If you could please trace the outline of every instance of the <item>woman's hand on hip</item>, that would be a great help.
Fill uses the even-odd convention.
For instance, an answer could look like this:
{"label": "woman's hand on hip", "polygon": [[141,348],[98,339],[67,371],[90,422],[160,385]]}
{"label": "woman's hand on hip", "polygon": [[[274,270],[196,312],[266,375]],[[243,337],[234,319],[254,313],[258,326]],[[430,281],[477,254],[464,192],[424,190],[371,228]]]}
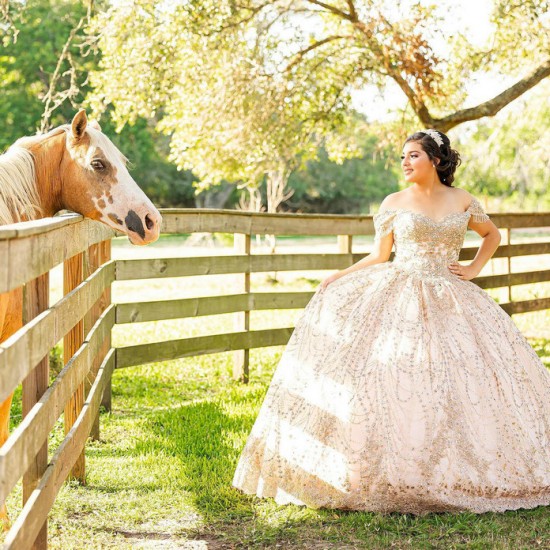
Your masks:
{"label": "woman's hand on hip", "polygon": [[474,278],[479,274],[479,270],[475,266],[469,265],[462,265],[457,262],[452,262],[448,267],[451,272],[456,275],[463,280],[470,280]]}

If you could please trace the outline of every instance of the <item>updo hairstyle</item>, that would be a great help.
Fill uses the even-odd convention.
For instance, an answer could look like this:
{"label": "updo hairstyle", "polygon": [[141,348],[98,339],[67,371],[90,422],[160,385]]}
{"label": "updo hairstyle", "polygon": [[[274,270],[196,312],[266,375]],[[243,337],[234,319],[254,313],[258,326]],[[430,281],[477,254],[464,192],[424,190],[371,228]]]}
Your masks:
{"label": "updo hairstyle", "polygon": [[420,143],[421,147],[427,154],[430,160],[438,159],[439,162],[435,165],[440,181],[451,188],[454,180],[454,174],[457,168],[461,163],[459,152],[451,148],[449,138],[443,133],[438,130],[431,130],[431,132],[437,132],[443,141],[443,145],[438,145],[435,139],[427,133],[423,131],[416,132],[407,138],[405,143],[412,141]]}

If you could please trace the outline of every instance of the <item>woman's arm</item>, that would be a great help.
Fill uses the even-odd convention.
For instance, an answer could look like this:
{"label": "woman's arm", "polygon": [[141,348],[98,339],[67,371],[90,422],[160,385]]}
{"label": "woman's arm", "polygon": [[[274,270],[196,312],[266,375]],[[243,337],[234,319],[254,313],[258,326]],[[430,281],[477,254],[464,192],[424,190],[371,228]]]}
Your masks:
{"label": "woman's arm", "polygon": [[393,232],[375,241],[373,251],[369,255],[363,258],[351,266],[332,275],[323,280],[320,286],[323,289],[336,280],[345,275],[372,265],[385,262],[389,259],[393,245]]}
{"label": "woman's arm", "polygon": [[498,229],[492,221],[490,220],[483,222],[478,222],[470,221],[468,227],[477,232],[482,238],[482,242],[474,258],[470,264],[464,266],[455,261],[449,265],[449,270],[463,280],[470,280],[476,277],[495,252],[499,245],[501,240],[501,235]]}

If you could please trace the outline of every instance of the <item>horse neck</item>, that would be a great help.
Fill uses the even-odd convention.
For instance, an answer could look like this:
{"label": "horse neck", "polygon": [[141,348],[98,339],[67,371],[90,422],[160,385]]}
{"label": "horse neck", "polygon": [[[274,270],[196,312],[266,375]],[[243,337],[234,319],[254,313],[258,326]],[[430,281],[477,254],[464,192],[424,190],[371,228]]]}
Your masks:
{"label": "horse neck", "polygon": [[40,205],[43,217],[51,216],[62,208],[61,177],[60,171],[61,163],[65,149],[65,144],[66,134],[63,130],[61,133],[54,133],[39,141],[31,140],[21,142],[21,146],[27,148],[32,155],[34,160],[35,170],[35,178],[36,186],[40,200]]}

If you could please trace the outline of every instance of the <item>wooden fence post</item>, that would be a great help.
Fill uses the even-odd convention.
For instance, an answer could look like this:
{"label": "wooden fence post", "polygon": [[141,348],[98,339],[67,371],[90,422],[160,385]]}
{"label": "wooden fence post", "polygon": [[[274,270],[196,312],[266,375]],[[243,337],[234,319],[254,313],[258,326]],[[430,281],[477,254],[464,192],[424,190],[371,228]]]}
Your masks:
{"label": "wooden fence post", "polygon": [[512,301],[512,297],[511,274],[511,229],[506,227],[507,254],[507,263],[508,285],[508,302],[511,303]]}
{"label": "wooden fence post", "polygon": [[[247,384],[249,380],[249,349],[234,351],[233,378]],[[251,251],[251,235],[236,233],[234,236],[234,249],[235,253],[241,255],[243,254],[250,255]],[[250,328],[250,311],[243,311],[235,314],[235,329],[238,331],[248,331]],[[238,290],[248,294],[250,293],[250,273],[248,272],[242,274],[238,274]]]}
{"label": "wooden fence post", "polygon": [[[45,392],[49,385],[49,354],[44,357],[23,381],[22,386],[22,408],[24,417],[29,413]],[[23,324],[27,323],[49,307],[49,271],[23,286]],[[46,469],[48,462],[48,447],[46,441],[37,454],[23,478],[23,504],[28,500]],[[32,548],[38,550],[47,548],[47,519],[40,529]]]}
{"label": "wooden fence post", "polygon": [[[101,264],[100,259],[100,242],[90,246],[84,254],[83,279],[87,278],[98,269]],[[87,313],[84,318],[84,336],[88,334],[102,313],[100,300],[98,300]],[[84,391],[86,397],[92,386],[100,366],[103,358],[99,352],[94,359],[89,372],[85,379],[85,384]],[[93,422],[90,433],[90,437],[94,440],[99,440],[99,415],[97,415]]]}
{"label": "wooden fence post", "polygon": [[352,254],[352,239],[353,239],[352,235],[338,235],[338,252],[342,254]]}
{"label": "wooden fence post", "polygon": [[[89,247],[84,263],[84,279],[90,275],[102,265],[111,259],[111,240],[106,240]],[[111,303],[111,288],[107,287],[100,298],[94,305],[85,317],[84,332],[85,336],[89,332],[95,323]],[[97,375],[100,366],[108,352],[111,346],[111,337],[109,333],[93,362],[93,363],[85,382],[85,395],[87,395]],[[93,440],[100,440],[100,414],[98,412],[91,429],[90,436]],[[109,411],[111,407],[111,381],[109,380],[102,398],[102,405]]]}
{"label": "wooden fence post", "polygon": [[[111,411],[112,403],[112,384],[111,377],[109,377],[101,401],[101,406],[105,408],[106,411]],[[103,264],[111,260],[111,239],[100,242],[100,263]],[[100,300],[101,313],[111,305],[111,286],[109,286],[104,292]],[[111,334],[109,333],[100,352],[102,359],[107,355],[111,347]]]}
{"label": "wooden fence post", "polygon": [[[68,294],[83,281],[83,253],[79,253],[64,262],[64,275],[63,280],[64,294]],[[82,410],[84,401],[84,382],[82,382],[66,405],[64,412],[64,421],[65,435],[69,432]],[[66,365],[82,344],[84,340],[84,323],[82,319],[70,330],[64,338],[63,357]],[[85,455],[83,450],[74,465],[69,477],[78,480],[82,483],[85,483]]]}

